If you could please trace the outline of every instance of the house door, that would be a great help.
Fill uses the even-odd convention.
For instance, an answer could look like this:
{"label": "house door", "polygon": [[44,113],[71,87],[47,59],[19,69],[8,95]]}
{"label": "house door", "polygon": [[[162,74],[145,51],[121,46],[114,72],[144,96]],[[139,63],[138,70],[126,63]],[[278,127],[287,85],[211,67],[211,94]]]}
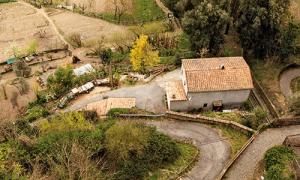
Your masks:
{"label": "house door", "polygon": [[216,111],[222,111],[223,109],[223,105],[222,100],[217,100],[219,101],[214,101],[213,104],[213,110]]}

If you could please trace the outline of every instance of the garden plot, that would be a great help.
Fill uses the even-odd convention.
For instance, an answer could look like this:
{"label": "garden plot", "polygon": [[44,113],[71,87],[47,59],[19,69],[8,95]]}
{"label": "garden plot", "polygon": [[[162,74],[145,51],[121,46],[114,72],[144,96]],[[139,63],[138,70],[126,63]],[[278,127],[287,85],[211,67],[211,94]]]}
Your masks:
{"label": "garden plot", "polygon": [[[113,12],[114,10],[115,5],[113,1],[111,0],[68,0],[66,4],[71,5],[75,4],[77,6],[85,8],[86,10],[90,12],[105,13]],[[129,1],[125,1],[124,5],[127,10],[131,10],[133,8],[133,4],[131,0],[127,0]],[[119,2],[118,5],[119,6],[123,7]]]}
{"label": "garden plot", "polygon": [[2,62],[13,55],[13,47],[23,51],[25,49],[35,41],[37,45],[37,52],[41,51],[58,48],[62,48],[63,44],[52,28],[49,26],[49,22],[40,14],[36,10],[29,6],[25,6],[19,3],[10,3],[6,4],[1,4],[0,7],[0,62]]}
{"label": "garden plot", "polygon": [[[106,41],[109,41],[115,39],[117,35],[117,37],[125,37],[130,36],[130,32],[127,27],[113,24],[102,20],[88,17],[78,14],[67,11],[59,10],[55,10],[51,9],[51,14],[49,14],[51,19],[53,19],[54,22],[59,29],[67,38],[71,36],[73,34],[79,34],[84,42],[89,42],[101,39],[101,37],[104,37]],[[53,11],[59,11],[59,14],[58,12],[54,13]]]}

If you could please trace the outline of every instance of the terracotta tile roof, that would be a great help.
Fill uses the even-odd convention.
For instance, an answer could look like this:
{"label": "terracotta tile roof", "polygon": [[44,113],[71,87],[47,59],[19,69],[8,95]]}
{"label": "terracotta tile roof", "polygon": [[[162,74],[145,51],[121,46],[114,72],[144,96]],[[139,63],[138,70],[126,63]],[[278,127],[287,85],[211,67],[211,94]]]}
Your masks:
{"label": "terracotta tile roof", "polygon": [[187,84],[188,88],[188,92],[200,92],[219,91],[234,90],[251,89],[253,88],[253,84],[250,69],[243,57],[224,57],[220,58],[215,58],[193,59],[186,59],[182,60],[182,64],[186,74]]}
{"label": "terracotta tile roof", "polygon": [[98,115],[103,116],[107,114],[110,109],[115,108],[132,108],[136,106],[136,99],[134,98],[110,98],[88,104],[84,109],[87,110],[96,111]]}
{"label": "terracotta tile roof", "polygon": [[186,96],[182,82],[183,81],[177,80],[179,81],[173,81],[167,82],[166,87],[167,98],[171,100],[169,101],[183,101],[187,100]]}

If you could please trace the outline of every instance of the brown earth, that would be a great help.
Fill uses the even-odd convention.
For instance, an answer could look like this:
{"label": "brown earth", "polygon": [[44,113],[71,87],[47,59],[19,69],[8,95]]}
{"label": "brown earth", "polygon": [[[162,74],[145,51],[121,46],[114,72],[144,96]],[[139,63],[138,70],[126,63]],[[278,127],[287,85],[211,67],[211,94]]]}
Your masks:
{"label": "brown earth", "polygon": [[85,43],[99,40],[103,36],[106,41],[112,41],[116,38],[121,37],[129,37],[133,35],[126,26],[116,25],[102,20],[84,16],[79,14],[67,11],[55,9],[51,9],[49,16],[54,22],[57,27],[62,33],[66,38],[75,33],[81,35],[82,39]]}
{"label": "brown earth", "polygon": [[[38,46],[37,50],[42,51],[50,49],[62,47],[63,44],[52,28],[49,26],[49,22],[40,14],[33,8],[20,3],[9,3],[5,4],[0,4],[0,62],[2,62],[13,55],[12,48],[15,47],[22,51],[26,51],[24,49],[28,48],[29,44],[36,40]],[[45,37],[43,38],[39,37],[39,32],[45,31]]]}

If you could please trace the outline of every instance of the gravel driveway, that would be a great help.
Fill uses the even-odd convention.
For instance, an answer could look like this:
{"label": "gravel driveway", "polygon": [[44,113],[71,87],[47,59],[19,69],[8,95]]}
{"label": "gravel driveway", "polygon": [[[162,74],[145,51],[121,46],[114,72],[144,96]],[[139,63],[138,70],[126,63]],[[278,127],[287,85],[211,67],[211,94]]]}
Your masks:
{"label": "gravel driveway", "polygon": [[113,97],[132,97],[136,98],[136,104],[138,108],[147,110],[148,111],[158,113],[162,113],[166,111],[166,108],[164,100],[165,92],[165,84],[167,81],[180,79],[180,69],[172,71],[156,78],[151,82],[147,84],[143,85],[139,85],[131,87],[126,87],[111,91],[95,95],[86,99],[81,100],[70,106],[67,111],[80,109],[90,103],[96,102],[102,100],[104,96]]}
{"label": "gravel driveway", "polygon": [[226,175],[225,179],[234,180],[239,179],[248,180],[252,180],[254,171],[260,160],[262,160],[265,152],[270,148],[276,145],[278,145],[282,144],[287,135],[300,134],[300,126],[291,126],[287,127],[272,129],[268,129],[261,133],[255,140],[245,151],[233,165],[229,170]]}
{"label": "gravel driveway", "polygon": [[193,143],[200,151],[200,155],[198,161],[195,165],[190,172],[189,172],[181,179],[188,180],[203,180],[201,179],[210,180],[214,180],[221,171],[225,165],[225,164],[230,158],[231,152],[229,143],[223,140],[223,139],[216,130],[213,129],[208,126],[198,123],[189,122],[169,121],[152,121],[147,123],[157,127],[157,130],[168,135],[172,137],[181,139],[184,138],[192,139]]}
{"label": "gravel driveway", "polygon": [[280,85],[282,93],[287,97],[291,97],[293,94],[291,88],[291,81],[296,78],[300,76],[300,68],[296,68],[288,70],[281,75],[280,80]]}

